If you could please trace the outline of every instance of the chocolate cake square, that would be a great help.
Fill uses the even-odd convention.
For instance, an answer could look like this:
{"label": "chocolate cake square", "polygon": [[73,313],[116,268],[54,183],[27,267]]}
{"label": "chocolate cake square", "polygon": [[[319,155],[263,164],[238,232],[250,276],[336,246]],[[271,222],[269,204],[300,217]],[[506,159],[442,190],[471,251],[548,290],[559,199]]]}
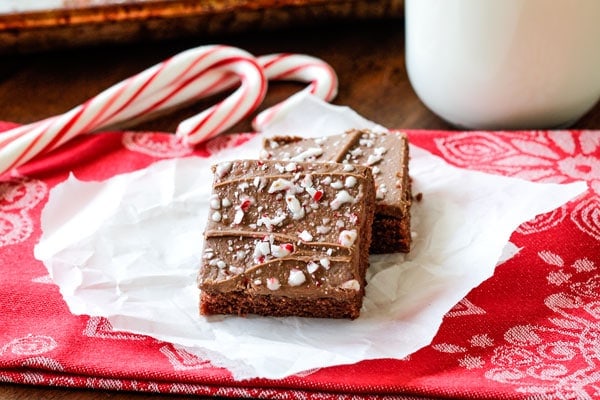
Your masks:
{"label": "chocolate cake square", "polygon": [[340,318],[355,318],[359,315],[363,300],[375,203],[374,177],[368,167],[348,164],[258,160],[239,160],[213,165],[214,179],[201,265],[198,277],[200,296],[200,313],[204,315],[222,314]]}
{"label": "chocolate cake square", "polygon": [[411,243],[410,210],[412,199],[408,165],[409,155],[408,139],[404,133],[375,132],[368,130],[351,130],[343,134],[316,138],[304,138],[287,136],[265,139],[261,159],[297,161],[332,162],[354,165],[362,165],[370,167],[374,176],[376,191],[376,201],[372,243],[370,251],[375,254],[382,253],[409,252]]}

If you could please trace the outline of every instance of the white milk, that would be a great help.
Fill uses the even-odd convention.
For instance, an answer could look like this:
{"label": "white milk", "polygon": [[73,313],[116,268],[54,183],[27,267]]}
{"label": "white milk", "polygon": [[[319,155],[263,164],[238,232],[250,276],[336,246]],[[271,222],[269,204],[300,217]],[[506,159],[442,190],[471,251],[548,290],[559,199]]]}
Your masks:
{"label": "white milk", "polygon": [[462,127],[486,129],[550,128],[570,125],[593,107],[600,97],[600,0],[406,0],[406,60],[409,78],[418,96],[431,110],[449,122]]}

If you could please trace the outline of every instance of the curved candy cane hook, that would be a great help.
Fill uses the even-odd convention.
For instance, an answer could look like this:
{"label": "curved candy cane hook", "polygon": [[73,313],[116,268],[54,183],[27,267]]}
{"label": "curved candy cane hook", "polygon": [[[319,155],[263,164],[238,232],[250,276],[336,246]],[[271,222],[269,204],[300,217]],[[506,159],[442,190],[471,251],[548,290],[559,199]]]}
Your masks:
{"label": "curved candy cane hook", "polygon": [[[326,101],[332,101],[337,94],[338,86],[338,78],[332,67],[322,60],[308,55],[284,53],[277,53],[258,57],[258,61],[264,71],[267,80],[280,81],[297,81],[311,83],[304,90]],[[291,105],[291,100],[287,99],[263,111],[255,117],[252,123],[253,129],[260,132],[271,121],[279,115],[283,115]],[[237,83],[238,76],[223,76],[219,83],[211,88],[210,95],[233,87]],[[196,135],[188,139],[188,143],[198,143],[208,138]],[[184,125],[177,132],[181,138],[187,135]]]}
{"label": "curved candy cane hook", "polygon": [[[279,54],[273,54],[259,57],[258,60],[264,70],[268,80],[290,80],[306,82],[310,82],[310,85],[303,89],[328,102],[334,99],[337,94],[338,86],[338,79],[336,73],[330,65],[319,59],[308,55],[281,53]],[[255,117],[252,124],[255,130],[260,131],[272,120],[278,115],[285,113],[287,108],[291,105],[289,98],[263,111]]]}

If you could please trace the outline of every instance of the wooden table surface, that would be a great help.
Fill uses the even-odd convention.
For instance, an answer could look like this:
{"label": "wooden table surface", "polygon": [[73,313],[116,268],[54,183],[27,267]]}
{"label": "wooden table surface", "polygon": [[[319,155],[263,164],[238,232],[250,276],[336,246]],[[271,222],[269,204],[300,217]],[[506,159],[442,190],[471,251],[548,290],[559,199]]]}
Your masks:
{"label": "wooden table surface", "polygon": [[[326,28],[316,27],[285,31],[249,33],[216,37],[188,38],[168,42],[142,43],[135,45],[76,49],[36,54],[4,56],[0,64],[0,120],[27,123],[66,111],[113,84],[146,68],[180,51],[203,44],[220,43],[241,47],[256,55],[278,52],[306,53],[321,58],[331,64],[338,74],[340,84],[339,93],[333,103],[349,106],[365,117],[391,128],[438,129],[454,128],[430,112],[419,100],[411,88],[404,64],[404,29],[402,20],[385,21],[337,23]],[[0,383],[0,398],[13,400],[34,398],[55,399],[174,399],[183,397],[168,395],[119,393],[55,388],[39,388]],[[130,128],[172,132],[182,119],[220,100],[215,97],[138,124]],[[261,109],[280,101],[302,88],[300,84],[277,83],[272,85]],[[600,129],[600,103],[575,124],[573,128]],[[231,131],[249,131],[251,125],[246,121],[235,126]]]}

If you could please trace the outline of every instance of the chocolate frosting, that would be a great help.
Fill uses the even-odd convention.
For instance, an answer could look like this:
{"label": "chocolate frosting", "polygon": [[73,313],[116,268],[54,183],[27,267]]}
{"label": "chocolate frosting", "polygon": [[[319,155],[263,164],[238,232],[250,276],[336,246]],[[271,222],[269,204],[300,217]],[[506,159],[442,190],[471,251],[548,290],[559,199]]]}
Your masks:
{"label": "chocolate frosting", "polygon": [[287,161],[240,160],[232,162],[226,162],[213,166],[214,180],[206,231],[202,265],[198,278],[200,288],[208,293],[215,292],[242,291],[252,294],[311,297],[352,297],[364,288],[364,277],[361,273],[359,244],[367,222],[371,220],[373,211],[367,208],[368,200],[373,203],[373,180],[368,168],[334,163],[314,163]]}
{"label": "chocolate frosting", "polygon": [[343,134],[314,138],[286,137],[277,137],[265,139],[261,158],[270,159],[346,163],[371,167],[375,181],[376,197],[376,214],[394,217],[404,217],[408,215],[410,206],[409,174],[407,169],[408,143],[406,135],[402,133],[375,132],[368,130],[351,130]]}

